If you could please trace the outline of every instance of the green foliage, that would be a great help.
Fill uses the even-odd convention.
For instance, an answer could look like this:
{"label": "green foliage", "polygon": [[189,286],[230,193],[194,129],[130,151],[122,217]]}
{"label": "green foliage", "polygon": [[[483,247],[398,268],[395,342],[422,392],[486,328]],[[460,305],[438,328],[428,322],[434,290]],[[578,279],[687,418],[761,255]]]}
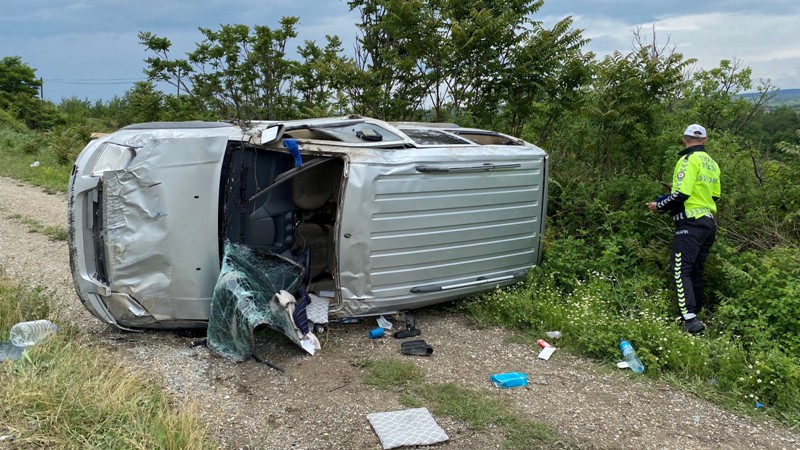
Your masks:
{"label": "green foliage", "polygon": [[756,348],[775,347],[790,355],[800,353],[800,326],[796,312],[800,310],[800,252],[795,248],[776,248],[765,252],[748,251],[729,256],[730,260],[725,260],[723,265],[726,289],[729,295],[725,295],[716,312],[716,320],[733,335],[742,336],[746,348]]}
{"label": "green foliage", "polygon": [[694,76],[694,82],[685,94],[688,109],[695,115],[695,122],[704,124],[709,130],[723,130],[736,134],[747,127],[763,110],[763,106],[774,94],[769,93],[775,88],[768,82],[758,87],[759,97],[747,100],[738,95],[742,92],[752,88],[751,78],[752,70],[746,67],[742,69],[740,61],[721,60],[719,67],[708,70],[699,71]]}
{"label": "green foliage", "polygon": [[589,140],[587,144],[590,151],[584,154],[593,164],[606,170],[633,167],[657,167],[660,160],[657,152],[653,151],[656,147],[656,139],[665,129],[664,125],[673,100],[684,86],[684,71],[694,60],[684,59],[682,53],[661,54],[653,44],[643,46],[637,51],[626,54],[617,52],[604,58],[597,66],[594,88],[588,95],[589,100],[583,110],[583,114],[588,123]]}
{"label": "green foliage", "polygon": [[[792,108],[765,109],[775,92],[769,82],[758,87],[756,95],[740,95],[753,87],[750,70],[736,61],[721,61],[719,67],[688,74],[694,60],[644,39],[636,30],[634,51],[614,53],[599,60],[583,50],[586,40],[568,17],[548,29],[534,19],[542,0],[463,1],[451,0],[350,0],[346,5],[360,14],[358,46],[352,56],[346,56],[337,36],[328,36],[324,45],[307,40],[297,50],[299,60],[288,59],[288,46],[297,36],[298,17],[283,17],[276,28],[231,24],[201,31],[204,39],[184,58],[173,58],[170,39],[142,31],[139,42],[151,53],[146,62],[150,82],[137,84],[124,95],[107,103],[65,98],[57,108],[36,98],[35,72],[16,58],[5,58],[0,73],[0,174],[64,190],[73,158],[86,142],[89,131],[108,131],[133,122],[205,119],[290,119],[352,112],[392,120],[436,120],[505,131],[542,145],[550,155],[548,214],[543,263],[526,285],[488,295],[470,304],[470,312],[478,321],[502,323],[535,333],[556,327],[564,332],[565,346],[604,361],[618,360],[618,338],[630,338],[648,368],[648,376],[667,376],[693,384],[715,379],[719,397],[750,406],[756,399],[795,425],[800,417],[798,378],[798,277],[800,234],[800,117]],[[674,227],[666,217],[648,212],[644,203],[671,190],[672,171],[681,145],[681,132],[688,123],[702,123],[709,131],[708,149],[722,170],[722,193],[716,218],[719,224],[718,239],[706,266],[707,309],[700,315],[710,328],[703,339],[689,336],[669,319],[678,315],[666,262]],[[388,369],[403,376],[378,375],[375,382],[402,385],[401,379],[416,379],[407,364]],[[409,391],[408,401],[428,401],[433,397]],[[169,82],[175,92],[157,91],[154,81]],[[367,369],[378,374],[385,364]]]}
{"label": "green foliage", "polygon": [[5,277],[0,266],[0,342],[9,340],[8,331],[14,324],[19,322],[47,318],[50,312],[51,296],[40,287],[30,287],[13,283]]}
{"label": "green foliage", "polygon": [[39,92],[41,85],[41,81],[36,78],[34,69],[22,62],[19,56],[0,58],[0,93],[5,94],[22,94],[31,97],[35,97]]}
{"label": "green foliage", "polygon": [[149,378],[146,374],[134,373],[118,364],[103,351],[87,346],[77,331],[54,316],[50,308],[51,295],[40,288],[32,288],[17,284],[4,277],[0,269],[0,341],[8,340],[8,330],[17,322],[49,318],[60,326],[60,331],[45,342],[27,350],[23,360],[0,362],[0,433],[13,430],[14,444],[26,448],[161,448],[165,449],[216,448],[208,437],[208,433],[192,410],[181,411],[171,401],[158,380]]}
{"label": "green foliage", "polygon": [[[0,129],[0,155],[0,176],[6,176],[30,182],[35,185],[41,186],[54,191],[66,191],[73,160],[69,154],[76,154],[88,140],[84,141],[86,133],[78,130],[68,131],[62,129],[54,132],[40,133],[27,132],[21,133],[9,130]],[[61,142],[62,147],[52,148],[55,142]],[[65,137],[71,135],[80,141],[76,141],[71,138]],[[67,158],[68,162],[62,163]]]}
{"label": "green foliage", "polygon": [[22,62],[21,58],[16,56],[0,58],[0,112],[4,112],[0,117],[0,123],[7,122],[12,125],[18,120],[25,123],[28,128],[42,130],[64,123],[64,119],[52,103],[41,100],[37,98],[41,81],[35,77],[35,70]]}
{"label": "green foliage", "polygon": [[148,66],[146,72],[151,80],[164,81],[176,87],[176,98],[186,94],[198,105],[210,107],[220,119],[236,118],[241,120],[289,118],[296,117],[294,97],[286,92],[291,90],[291,79],[296,62],[286,59],[286,46],[289,39],[296,37],[297,17],[285,17],[280,20],[280,27],[275,29],[265,26],[250,27],[240,24],[224,25],[218,30],[199,28],[205,39],[196,45],[195,50],[189,53],[187,59],[170,59],[171,43],[168,39],[156,36],[148,32],[139,33],[140,43],[155,55],[146,59]]}
{"label": "green foliage", "polygon": [[524,330],[534,336],[542,336],[546,330],[560,329],[562,336],[558,345],[609,363],[619,360],[618,339],[625,338],[631,341],[646,368],[645,376],[656,377],[671,375],[692,382],[714,379],[721,396],[741,405],[758,401],[780,412],[783,417],[794,423],[800,420],[800,389],[798,364],[785,352],[770,346],[749,349],[742,345],[742,338],[717,329],[724,329],[724,323],[714,321],[704,338],[693,337],[681,330],[668,312],[673,308],[672,291],[653,288],[644,295],[622,301],[615,285],[618,281],[596,273],[584,273],[571,291],[560,287],[558,274],[547,263],[533,272],[528,282],[515,288],[499,290],[476,299],[466,306],[468,313],[479,323],[504,325]]}
{"label": "green foliage", "polygon": [[10,130],[14,132],[21,133],[27,132],[28,129],[24,122],[20,120],[8,111],[0,108],[0,129],[5,129]]}

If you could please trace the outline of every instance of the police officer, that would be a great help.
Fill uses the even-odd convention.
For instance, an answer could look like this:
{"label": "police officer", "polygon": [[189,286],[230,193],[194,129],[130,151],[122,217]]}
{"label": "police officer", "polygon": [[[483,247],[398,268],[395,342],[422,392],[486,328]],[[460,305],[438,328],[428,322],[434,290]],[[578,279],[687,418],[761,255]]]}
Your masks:
{"label": "police officer", "polygon": [[695,316],[704,303],[703,288],[703,273],[705,262],[716,235],[716,224],[713,215],[717,211],[716,202],[720,195],[720,171],[718,165],[706,152],[704,145],[707,139],[706,128],[693,123],[685,130],[683,138],[684,149],[679,153],[680,157],[674,169],[672,193],[659,197],[656,201],[647,203],[649,210],[670,214],[677,227],[674,237],[670,265],[676,288],[679,308],[684,329],[693,335],[702,332],[706,326]]}

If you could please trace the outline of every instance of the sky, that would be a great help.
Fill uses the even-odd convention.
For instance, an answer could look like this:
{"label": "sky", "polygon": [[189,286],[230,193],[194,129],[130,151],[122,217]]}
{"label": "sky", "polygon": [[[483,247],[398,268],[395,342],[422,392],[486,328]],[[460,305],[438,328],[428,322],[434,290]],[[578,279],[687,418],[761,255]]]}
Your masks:
{"label": "sky", "polygon": [[[298,36],[288,47],[295,48],[308,39],[324,45],[326,33],[340,36],[346,55],[352,56],[357,33],[357,13],[348,11],[347,0],[25,0],[0,0],[0,57],[18,56],[42,78],[44,97],[54,102],[73,97],[95,101],[121,96],[138,80],[144,80],[144,60],[148,55],[136,36],[141,31],[148,31],[172,41],[172,54],[182,57],[203,39],[197,27],[218,29],[221,24],[265,25],[275,28],[282,16],[299,16]],[[648,38],[655,32],[656,42],[697,60],[695,70],[717,68],[721,59],[736,60],[753,71],[754,91],[759,81],[769,79],[773,85],[783,89],[800,88],[800,1],[792,0],[631,1],[627,0],[547,0],[533,18],[549,26],[568,16],[591,42],[583,48],[601,57],[616,51],[627,53],[632,49],[635,30],[640,28]]]}

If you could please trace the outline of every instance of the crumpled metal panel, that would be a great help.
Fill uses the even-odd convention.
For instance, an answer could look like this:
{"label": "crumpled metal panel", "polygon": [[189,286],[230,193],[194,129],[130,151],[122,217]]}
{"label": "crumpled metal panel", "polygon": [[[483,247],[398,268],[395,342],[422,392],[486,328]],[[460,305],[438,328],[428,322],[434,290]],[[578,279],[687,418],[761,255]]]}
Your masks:
{"label": "crumpled metal panel", "polygon": [[125,143],[137,145],[137,155],[126,169],[103,173],[104,237],[106,257],[106,270],[112,292],[132,297],[147,313],[131,319],[127,314],[116,318],[121,325],[146,326],[146,316],[150,316],[152,322],[177,320],[206,321],[215,280],[219,273],[217,204],[221,161],[228,137],[218,135],[186,138],[144,136]]}

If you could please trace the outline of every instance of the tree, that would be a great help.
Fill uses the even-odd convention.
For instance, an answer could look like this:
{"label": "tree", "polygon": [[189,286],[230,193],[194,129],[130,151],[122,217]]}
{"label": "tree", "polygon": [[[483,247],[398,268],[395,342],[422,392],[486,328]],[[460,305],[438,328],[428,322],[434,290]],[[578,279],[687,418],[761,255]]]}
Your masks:
{"label": "tree", "polygon": [[345,81],[343,74],[352,69],[352,61],[342,56],[341,40],[336,36],[326,36],[327,45],[323,48],[319,47],[314,41],[305,41],[304,45],[298,48],[298,53],[303,59],[296,67],[294,86],[299,96],[299,106],[302,114],[311,117],[315,117],[344,114],[348,103],[342,91]]}
{"label": "tree", "polygon": [[168,39],[156,36],[148,32],[139,32],[140,43],[155,55],[146,60],[148,66],[145,72],[151,80],[163,80],[176,87],[178,96],[188,95],[197,102],[211,107],[221,119],[261,119],[290,118],[297,116],[292,81],[296,63],[285,58],[286,46],[289,39],[296,37],[297,17],[285,17],[280,20],[280,27],[276,29],[263,26],[250,27],[238,24],[224,25],[218,30],[199,28],[205,39],[196,45],[195,50],[189,53],[187,59],[172,59],[170,55],[171,43]]}
{"label": "tree", "polygon": [[[430,108],[433,120],[440,121],[457,118],[475,125],[493,126],[502,108],[513,100],[517,100],[509,117],[513,123],[508,128],[519,132],[530,113],[529,106],[543,89],[541,80],[551,75],[561,80],[549,83],[546,87],[572,88],[586,78],[581,63],[569,62],[583,43],[580,31],[569,30],[572,20],[567,18],[548,31],[531,18],[544,3],[540,0],[463,1],[457,0],[350,0],[348,6],[361,13],[360,35],[355,62],[356,70],[348,91],[356,101],[356,107],[368,114],[395,120],[419,117],[422,109]],[[519,99],[517,89],[524,85],[529,92]],[[525,73],[526,69],[545,70],[539,74]]]}
{"label": "tree", "polygon": [[64,123],[64,118],[52,103],[38,99],[38,95],[41,81],[36,78],[34,69],[23,63],[19,56],[5,57],[0,61],[0,109],[6,110],[11,116],[24,122],[28,128],[43,130]]}
{"label": "tree", "polygon": [[606,170],[613,168],[618,169],[628,166],[650,169],[655,175],[661,173],[661,165],[658,159],[660,153],[652,150],[660,147],[656,141],[662,133],[672,131],[668,126],[671,106],[686,84],[686,68],[694,63],[694,59],[684,59],[683,55],[653,42],[626,54],[616,52],[606,57],[596,65],[595,80],[583,113],[588,122],[590,137],[588,156],[596,167]]}
{"label": "tree", "polygon": [[703,123],[709,130],[724,130],[739,135],[763,110],[764,104],[776,94],[774,88],[769,80],[765,80],[756,88],[760,95],[751,101],[738,95],[752,88],[751,74],[752,70],[748,67],[742,67],[739,60],[722,60],[717,68],[700,71],[694,75],[692,84],[684,95],[687,102],[687,107],[693,111],[698,123]]}
{"label": "tree", "polygon": [[0,61],[0,93],[13,95],[20,94],[34,97],[38,95],[41,85],[41,81],[36,78],[34,69],[23,63],[19,56],[5,57]]}
{"label": "tree", "polygon": [[162,120],[162,110],[164,94],[156,90],[154,84],[148,81],[144,82],[140,81],[135,83],[133,88],[127,91],[123,97],[125,105],[123,112],[124,121],[126,124],[146,122],[152,122]]}
{"label": "tree", "polygon": [[527,125],[535,142],[542,144],[548,140],[556,123],[567,112],[578,108],[586,97],[585,89],[592,77],[592,54],[584,55],[580,49],[588,41],[582,37],[581,31],[572,29],[572,18],[568,17],[559,22],[549,31],[537,23],[526,40],[514,48],[502,81],[502,116],[505,128],[510,134],[520,136]]}

